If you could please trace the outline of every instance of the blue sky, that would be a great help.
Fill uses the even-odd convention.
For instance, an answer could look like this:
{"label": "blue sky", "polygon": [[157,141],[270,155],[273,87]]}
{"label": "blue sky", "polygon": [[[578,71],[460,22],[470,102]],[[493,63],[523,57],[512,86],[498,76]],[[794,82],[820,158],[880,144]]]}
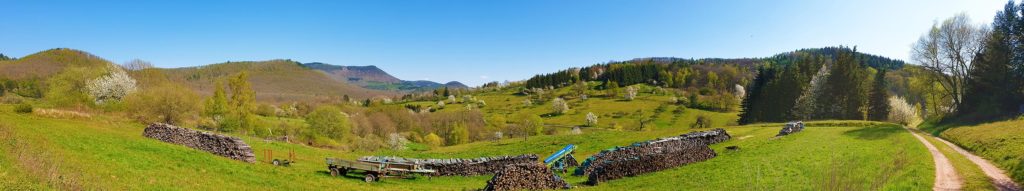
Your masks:
{"label": "blue sky", "polygon": [[322,62],[340,65],[375,65],[400,78],[408,80],[461,81],[470,85],[478,85],[488,81],[523,80],[535,74],[615,60],[657,56],[692,58],[717,57],[727,58],[767,56],[796,49],[840,45],[857,46],[860,51],[904,60],[908,58],[911,44],[936,21],[964,12],[979,24],[988,24],[1006,2],[1001,0],[954,0],[760,1],[636,1],[616,0],[494,1],[426,0],[382,1],[106,1],[101,2],[32,0],[24,1],[3,1],[4,11],[0,11],[0,53],[17,57],[52,48],[65,47],[84,50],[118,63],[137,58],[150,61],[159,67],[178,67],[202,65],[227,61],[289,59],[304,62]]}

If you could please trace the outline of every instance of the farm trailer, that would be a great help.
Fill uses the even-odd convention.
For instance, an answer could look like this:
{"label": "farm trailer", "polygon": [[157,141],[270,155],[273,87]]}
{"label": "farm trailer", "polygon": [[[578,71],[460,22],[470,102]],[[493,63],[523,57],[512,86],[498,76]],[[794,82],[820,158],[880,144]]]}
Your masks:
{"label": "farm trailer", "polygon": [[429,176],[437,171],[434,170],[426,169],[420,164],[403,161],[382,160],[380,161],[354,161],[332,158],[326,158],[326,163],[332,176],[344,176],[349,172],[362,172],[365,182],[371,182],[380,180],[380,178],[393,177],[407,177],[414,174],[421,174]]}

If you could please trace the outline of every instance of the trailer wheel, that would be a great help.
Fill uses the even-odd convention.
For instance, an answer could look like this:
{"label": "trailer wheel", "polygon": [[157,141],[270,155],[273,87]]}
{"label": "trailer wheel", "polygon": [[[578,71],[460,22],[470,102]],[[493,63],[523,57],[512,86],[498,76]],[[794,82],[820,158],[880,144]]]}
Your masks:
{"label": "trailer wheel", "polygon": [[275,166],[279,166],[281,165],[281,161],[277,159],[274,159],[272,162],[273,165]]}
{"label": "trailer wheel", "polygon": [[372,182],[376,180],[377,179],[375,175],[371,173],[367,173],[364,178],[364,181],[370,183],[368,182]]}
{"label": "trailer wheel", "polygon": [[342,174],[341,174],[337,168],[331,168],[330,171],[331,176],[334,177],[341,175],[344,175]]}

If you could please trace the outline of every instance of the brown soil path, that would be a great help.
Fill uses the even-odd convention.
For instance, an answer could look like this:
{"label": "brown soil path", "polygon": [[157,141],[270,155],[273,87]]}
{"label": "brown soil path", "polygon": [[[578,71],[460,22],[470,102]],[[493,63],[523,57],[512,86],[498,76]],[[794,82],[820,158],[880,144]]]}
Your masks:
{"label": "brown soil path", "polygon": [[963,155],[971,161],[979,166],[986,175],[990,178],[992,182],[994,187],[1001,191],[1020,191],[1021,189],[1019,185],[1017,184],[1000,169],[985,159],[975,155],[961,148],[960,147],[945,140],[937,137],[936,139],[942,142],[955,150],[962,155]]}
{"label": "brown soil path", "polygon": [[935,171],[936,178],[933,186],[933,190],[960,190],[963,184],[961,179],[947,157],[932,144],[923,137],[908,128],[904,127],[923,144],[925,145],[933,157],[935,165],[936,173]]}

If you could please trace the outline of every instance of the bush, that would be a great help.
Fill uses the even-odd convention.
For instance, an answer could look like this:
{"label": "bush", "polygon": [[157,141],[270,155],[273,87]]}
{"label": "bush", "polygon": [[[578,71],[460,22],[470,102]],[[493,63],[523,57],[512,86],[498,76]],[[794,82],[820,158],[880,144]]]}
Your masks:
{"label": "bush", "polygon": [[698,115],[695,122],[692,125],[691,123],[691,128],[710,128],[712,123],[710,118],[703,115]]}
{"label": "bush", "polygon": [[69,67],[62,72],[47,80],[47,90],[44,95],[47,101],[58,107],[90,106],[94,103],[89,94],[88,95],[87,79],[91,79],[95,76],[99,76],[100,72],[94,69],[79,67]]}
{"label": "bush", "polygon": [[125,100],[128,112],[138,121],[145,124],[157,122],[179,125],[186,120],[190,119],[198,115],[199,107],[199,96],[194,93],[190,88],[175,84],[168,83],[141,90],[129,95]]}
{"label": "bush", "polygon": [[448,140],[448,144],[451,145],[455,145],[469,143],[469,132],[468,128],[465,124],[461,123],[457,123],[451,127],[451,131],[450,136]]}
{"label": "bush", "polygon": [[433,133],[431,133],[424,137],[424,143],[432,147],[440,147],[443,142],[442,138],[439,136]]}
{"label": "bush", "polygon": [[16,105],[14,109],[15,112],[18,113],[32,113],[33,111],[33,106],[30,104],[26,102],[22,102],[22,103]]}
{"label": "bush", "polygon": [[351,132],[351,126],[349,123],[348,115],[344,113],[338,108],[329,106],[323,106],[318,108],[306,116],[306,121],[309,125],[309,129],[318,134],[334,139],[342,139]]}
{"label": "bush", "polygon": [[267,104],[259,104],[256,109],[255,114],[266,117],[273,117],[277,115],[277,110],[278,110],[275,106]]}

